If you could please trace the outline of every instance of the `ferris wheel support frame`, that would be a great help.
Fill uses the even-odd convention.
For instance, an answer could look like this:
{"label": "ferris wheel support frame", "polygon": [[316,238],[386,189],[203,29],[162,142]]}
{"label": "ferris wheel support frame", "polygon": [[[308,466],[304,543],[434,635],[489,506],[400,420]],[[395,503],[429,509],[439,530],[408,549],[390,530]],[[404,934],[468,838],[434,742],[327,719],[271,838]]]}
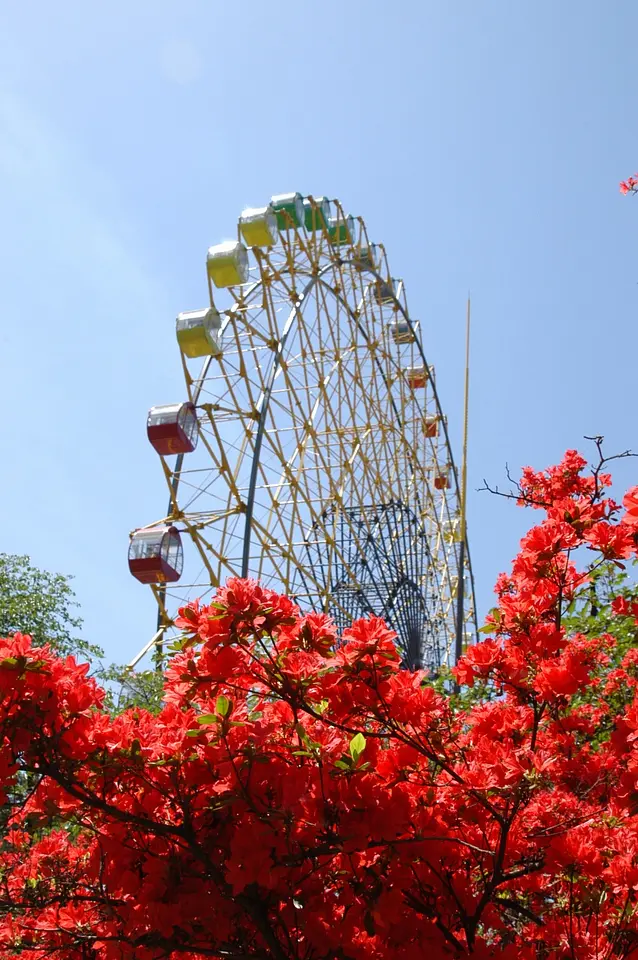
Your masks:
{"label": "ferris wheel support frame", "polygon": [[[266,426],[266,416],[275,379],[282,365],[284,346],[296,318],[303,319],[302,304],[311,290],[320,283],[336,297],[362,334],[368,339],[366,332],[348,302],[323,280],[322,275],[330,270],[331,266],[327,265],[307,283],[290,313],[279,340],[268,383],[257,401],[257,429],[254,440],[245,519],[241,570],[244,577],[248,575],[253,527],[253,508],[259,469],[259,457]],[[466,383],[462,482],[460,486],[456,465],[452,457],[451,465],[455,488],[461,511],[461,535],[459,544],[457,602],[455,614],[455,660],[459,659],[464,646],[464,581],[466,568],[470,576],[473,596],[475,586],[467,539],[466,504],[467,416],[468,368],[466,363]],[[157,588],[158,607],[157,633],[130,665],[134,666],[154,645],[157,649],[158,668],[161,668],[164,632],[170,626],[164,606],[166,587]],[[435,381],[431,376],[422,343],[407,311],[394,292],[389,300],[402,315],[412,334],[433,392],[437,407],[441,409]],[[171,491],[167,514],[172,512],[185,454],[178,454],[170,483]],[[213,358],[209,356],[205,360],[193,394],[193,403],[197,403]],[[237,309],[236,303],[227,314],[221,328],[220,334],[226,329]],[[447,449],[452,453],[446,419],[441,418]],[[380,282],[384,278],[377,270],[366,267],[364,271]],[[247,296],[264,283],[261,279],[247,286]],[[469,351],[469,304],[468,300],[467,347]],[[474,630],[478,631],[477,615],[474,609]],[[349,259],[342,262],[352,264],[357,262]],[[392,401],[397,417],[399,413]]]}
{"label": "ferris wheel support frame", "polygon": [[[399,648],[409,645],[411,607],[403,600],[390,612],[411,570],[412,585],[427,598],[420,635],[431,647],[435,672],[443,662],[435,651],[445,651],[445,664],[454,663],[478,626],[466,520],[467,452],[467,366],[461,491],[447,424],[416,321],[410,319],[402,281],[392,277],[384,246],[370,243],[363,218],[346,217],[338,200],[330,201],[337,217],[310,222],[300,214],[301,193],[272,197],[280,229],[243,235],[247,212],[273,216],[271,207],[243,212],[238,224],[238,239],[209,248],[207,262],[210,309],[178,315],[177,332],[190,409],[200,411],[199,436],[212,465],[210,481],[203,486],[191,478],[202,470],[184,466],[184,453],[193,451],[189,434],[175,433],[175,459],[172,469],[147,426],[170,491],[166,517],[142,529],[158,528],[157,553],[164,560],[165,529],[189,535],[203,565],[195,582],[173,595],[171,584],[181,576],[183,551],[168,568],[157,566],[157,581],[143,580],[133,565],[150,534],[133,530],[128,560],[132,574],[150,585],[158,605],[157,632],[129,666],[133,667],[154,646],[156,666],[162,667],[165,643],[175,620],[170,597],[189,603],[194,585],[205,596],[228,576],[262,578],[298,601],[306,595],[310,608],[329,612],[341,630],[367,611],[383,618],[397,631]],[[437,438],[422,461],[420,434],[406,405],[405,387],[394,388],[403,376],[412,392],[428,384],[436,416],[423,415],[424,437]],[[221,493],[222,513],[193,512],[192,502],[218,480],[227,481]],[[354,374],[357,391],[366,383],[357,350],[364,349],[373,391],[364,390],[356,405],[341,385]],[[387,350],[386,337],[399,344],[411,343],[411,367]],[[213,281],[217,287],[229,287],[233,303],[220,313],[214,302]],[[382,452],[370,461],[367,446],[376,426],[380,429]],[[258,278],[249,283],[244,239],[256,258]],[[299,362],[305,372],[308,359],[318,365],[317,379],[292,373]],[[377,469],[365,500],[355,479]],[[245,432],[226,437],[225,421],[237,415]],[[208,542],[203,529],[221,520],[221,540]],[[406,509],[414,498],[417,512],[410,521],[401,512],[388,521],[386,512]],[[447,619],[447,645],[437,647],[437,633]],[[351,336],[341,345],[339,317],[344,317]],[[408,479],[408,489],[394,488],[401,470]],[[207,355],[197,373],[187,359]],[[256,359],[265,346],[270,357],[265,367]],[[200,340],[182,333],[200,324]],[[318,325],[322,315],[329,321],[325,340]],[[212,384],[223,384],[212,392],[215,402],[204,402]],[[323,423],[332,412],[334,437]],[[319,500],[312,500],[311,483],[318,484]],[[315,212],[316,203],[311,195],[303,203]],[[289,410],[303,411],[294,418],[286,428]],[[295,550],[308,551],[309,568]],[[230,329],[230,342],[221,346],[220,337]],[[227,441],[238,460],[226,456]],[[318,339],[319,353],[315,355],[311,336]],[[283,242],[283,261],[278,252],[278,236]],[[376,409],[387,409],[377,424]],[[281,290],[273,298],[273,279]],[[400,556],[395,552],[408,533]],[[262,314],[252,320],[256,303]],[[288,314],[278,306],[288,300]],[[212,431],[211,448],[204,430]],[[290,446],[286,430],[294,430]],[[247,396],[240,404],[242,384]]]}

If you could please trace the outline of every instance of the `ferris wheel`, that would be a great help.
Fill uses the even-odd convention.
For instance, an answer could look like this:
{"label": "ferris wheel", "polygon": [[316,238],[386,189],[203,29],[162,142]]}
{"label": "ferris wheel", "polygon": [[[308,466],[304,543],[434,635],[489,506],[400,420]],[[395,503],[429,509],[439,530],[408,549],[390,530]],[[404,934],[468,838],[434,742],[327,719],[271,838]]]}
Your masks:
{"label": "ferris wheel", "polygon": [[384,247],[369,240],[364,220],[346,215],[339,201],[292,194],[274,196],[265,207],[245,210],[238,219],[237,238],[209,248],[207,259],[209,306],[177,316],[176,333],[185,380],[182,402],[150,408],[147,435],[158,454],[170,495],[167,515],[131,533],[128,567],[137,579],[150,584],[158,604],[157,632],[132,664],[168,636],[177,608],[195,597],[206,599],[230,576],[250,577],[294,597],[302,610],[326,610],[342,628],[358,617],[376,613],[396,630],[404,666],[435,671],[454,662],[460,639],[476,636],[474,589],[456,472],[433,369],[425,360],[420,323],[409,316],[404,282],[392,276]]}

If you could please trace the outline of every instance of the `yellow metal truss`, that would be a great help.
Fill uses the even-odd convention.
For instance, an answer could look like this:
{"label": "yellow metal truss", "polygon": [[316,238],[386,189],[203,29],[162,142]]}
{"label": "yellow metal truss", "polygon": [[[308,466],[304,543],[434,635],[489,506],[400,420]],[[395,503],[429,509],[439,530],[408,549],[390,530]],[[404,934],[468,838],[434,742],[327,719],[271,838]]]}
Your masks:
{"label": "yellow metal truss", "polygon": [[[313,230],[287,223],[274,247],[251,249],[249,281],[214,293],[209,271],[209,304],[222,316],[220,353],[198,361],[182,352],[186,398],[198,405],[201,438],[196,451],[174,464],[162,461],[171,503],[168,519],[178,525],[192,545],[187,551],[184,581],[155,592],[160,606],[160,626],[168,627],[177,607],[197,595],[205,599],[226,577],[248,575],[277,590],[294,593],[300,606],[335,610],[332,572],[347,580],[340,597],[360,588],[357,557],[377,533],[372,506],[399,502],[415,519],[411,536],[425,538],[429,553],[427,568],[410,572],[427,601],[429,623],[444,663],[453,660],[456,629],[461,503],[445,422],[437,394],[433,368],[427,365],[420,336],[425,326],[410,321],[404,283],[393,280],[383,245],[371,246],[363,219],[356,219],[345,243],[337,244],[322,216],[314,219],[325,226]],[[475,614],[470,572],[466,582],[463,632],[474,633]],[[433,479],[449,468],[450,486],[437,490]],[[341,205],[333,200],[333,219],[347,221]],[[415,389],[405,371],[424,371]],[[342,549],[344,528],[349,533],[355,551]],[[322,556],[320,575],[311,558]],[[396,336],[397,321],[403,321],[401,338]],[[426,425],[436,421],[441,429],[427,430]],[[379,297],[380,283],[390,294]],[[404,333],[407,321],[414,335]]]}

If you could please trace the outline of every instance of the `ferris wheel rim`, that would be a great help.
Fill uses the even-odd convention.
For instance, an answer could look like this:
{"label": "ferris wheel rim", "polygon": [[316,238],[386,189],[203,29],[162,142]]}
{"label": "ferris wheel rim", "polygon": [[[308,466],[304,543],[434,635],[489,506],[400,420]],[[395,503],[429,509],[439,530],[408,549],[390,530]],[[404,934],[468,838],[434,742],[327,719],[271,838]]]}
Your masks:
{"label": "ferris wheel rim", "polygon": [[[334,268],[330,262],[315,276],[311,275],[299,298],[290,311],[278,343],[267,386],[262,390],[259,398],[258,419],[251,454],[251,475],[249,484],[243,537],[242,576],[248,576],[249,570],[253,515],[262,444],[267,426],[267,418],[273,386],[284,355],[284,349],[290,333],[294,328],[295,318],[302,317],[303,302],[313,288],[321,284],[340,302],[351,322],[355,323],[368,341],[368,336],[351,305],[324,281],[323,276]],[[448,428],[434,378],[430,374],[432,369],[426,358],[422,341],[407,309],[393,290],[392,295],[388,300],[407,323],[430,383],[433,397],[439,416],[457,501],[460,496],[460,491],[457,468],[453,457]],[[225,313],[220,332],[229,327],[234,315],[241,310],[241,302],[265,284],[261,275],[258,280],[241,286],[240,298]],[[209,355],[204,362],[199,377],[190,380],[194,387],[191,401],[197,404],[205,387],[206,379],[215,357]],[[172,496],[169,501],[168,515],[171,513],[182,477],[184,454],[178,454],[172,473]],[[472,598],[476,594],[466,526],[464,541],[466,557],[466,569],[470,578]],[[363,271],[376,281],[383,281],[384,277],[380,270],[367,267]],[[356,258],[351,256],[340,261],[351,268],[356,265]],[[402,419],[390,392],[390,401],[400,424]],[[473,624],[475,631],[478,626],[475,606],[473,612]],[[452,552],[458,568],[459,558],[455,548]],[[161,609],[158,613],[158,628],[162,619]],[[257,256],[258,265],[261,272],[261,257]],[[296,274],[304,273],[297,268]],[[364,230],[366,225],[360,220]]]}

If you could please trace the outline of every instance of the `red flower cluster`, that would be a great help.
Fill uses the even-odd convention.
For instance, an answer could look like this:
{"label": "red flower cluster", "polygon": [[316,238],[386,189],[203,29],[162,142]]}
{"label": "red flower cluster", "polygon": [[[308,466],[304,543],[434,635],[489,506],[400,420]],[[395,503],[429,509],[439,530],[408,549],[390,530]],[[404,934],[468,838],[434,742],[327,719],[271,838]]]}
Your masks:
{"label": "red flower cluster", "polygon": [[634,193],[638,192],[638,173],[633,176],[631,176],[625,181],[620,181],[620,192],[624,194],[630,193]]}
{"label": "red flower cluster", "polygon": [[[7,812],[0,852],[0,958],[29,956],[37,960],[222,960],[413,960],[463,957],[564,960],[598,960],[638,955],[638,652],[619,657],[614,636],[567,635],[564,613],[589,585],[576,560],[621,562],[637,551],[638,487],[626,494],[624,511],[604,494],[607,477],[585,474],[585,461],[572,451],[559,466],[541,473],[524,470],[520,500],[544,511],[542,522],[526,535],[510,574],[499,579],[490,637],[472,647],[456,668],[457,681],[474,689],[458,698],[437,691],[424,673],[402,672],[390,629],[377,618],[356,621],[340,638],[328,616],[301,613],[291,601],[247,580],[230,580],[209,605],[193,604],[179,612],[184,644],[167,669],[164,706],[158,717],[136,708],[112,718],[102,710],[102,691],[72,659],[63,661],[19,635],[0,642],[0,787]],[[633,599],[619,598],[612,607],[618,618],[637,615]],[[17,787],[28,778],[25,802],[9,809]]]}

